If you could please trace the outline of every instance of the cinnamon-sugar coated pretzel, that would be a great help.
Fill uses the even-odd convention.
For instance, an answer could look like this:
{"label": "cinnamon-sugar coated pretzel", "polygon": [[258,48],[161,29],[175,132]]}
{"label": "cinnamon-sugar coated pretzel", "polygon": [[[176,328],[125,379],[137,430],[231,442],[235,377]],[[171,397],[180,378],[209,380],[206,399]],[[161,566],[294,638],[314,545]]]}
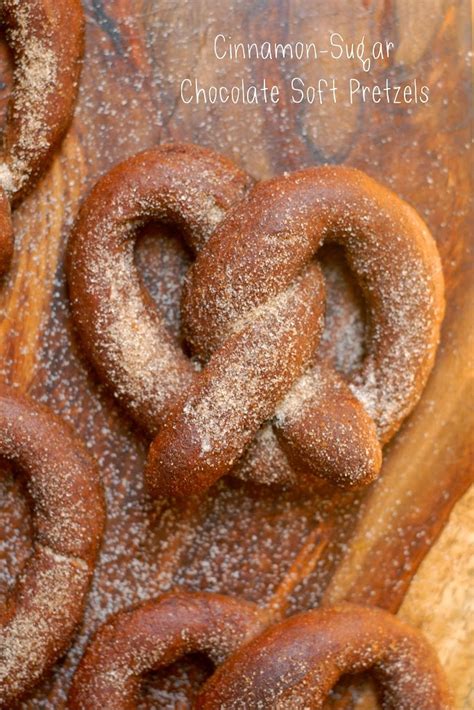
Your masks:
{"label": "cinnamon-sugar coated pretzel", "polygon": [[24,476],[32,503],[34,518],[34,537],[32,554],[7,598],[0,601],[0,707],[9,708],[39,681],[67,648],[76,627],[80,621],[93,572],[104,523],[104,503],[97,470],[85,449],[65,424],[46,409],[4,386],[0,386],[0,457],[9,462]]}
{"label": "cinnamon-sugar coated pretzel", "polygon": [[187,653],[203,651],[219,666],[200,692],[194,706],[206,710],[254,710],[320,708],[325,697],[341,675],[371,669],[381,691],[382,707],[394,710],[448,710],[451,706],[444,676],[436,656],[421,634],[383,610],[346,604],[336,607],[299,614],[264,630],[272,620],[267,611],[247,602],[216,594],[180,592],[170,594],[119,613],[102,625],[86,650],[73,679],[68,700],[69,710],[133,710],[137,707],[141,682],[146,672],[167,666]]}
{"label": "cinnamon-sugar coated pretzel", "polygon": [[[204,359],[220,344],[233,325],[261,308],[292,285],[324,241],[336,241],[344,247],[348,262],[364,294],[369,312],[369,334],[367,353],[361,370],[348,384],[317,362],[292,386],[272,422],[273,430],[290,460],[318,475],[330,475],[335,483],[349,484],[372,478],[380,466],[375,434],[366,423],[369,414],[380,442],[386,444],[418,400],[433,364],[444,307],[441,265],[433,238],[419,216],[394,194],[357,170],[341,167],[319,167],[258,183],[239,206],[228,213],[196,260],[184,290],[183,309],[185,333],[195,352]],[[180,493],[183,480],[204,479],[209,457],[199,444],[213,429],[208,420],[214,415],[208,392],[203,387],[176,407],[151,447],[147,471],[152,487]],[[218,449],[224,423],[216,421],[209,449]],[[359,453],[350,435],[356,427],[368,433],[355,442],[363,447]],[[210,410],[212,415],[205,421],[201,412]],[[373,465],[361,470],[361,462],[369,462]],[[344,416],[350,402],[351,418]],[[337,453],[330,449],[339,443]]]}
{"label": "cinnamon-sugar coated pretzel", "polygon": [[[271,478],[284,482],[309,474],[349,488],[372,481],[381,467],[381,444],[387,442],[417,402],[433,364],[444,306],[441,266],[434,241],[424,223],[406,203],[359,171],[340,167],[313,168],[251,186],[251,180],[221,155],[195,146],[173,145],[150,150],[124,162],[99,181],[80,211],[69,245],[68,274],[73,313],[85,351],[102,377],[136,420],[157,438],[152,444],[145,474],[150,491],[181,496],[202,491],[229,471],[261,482]],[[313,257],[323,241],[339,241],[367,300],[369,323],[367,354],[361,371],[348,383],[316,355],[322,328],[324,290],[321,274]],[[186,283],[182,301],[183,334],[201,368],[198,372],[167,332],[163,320],[140,281],[132,258],[137,226],[152,218],[180,226],[187,244],[197,256]]]}
{"label": "cinnamon-sugar coated pretzel", "polygon": [[42,173],[69,125],[76,97],[84,39],[84,22],[80,0],[0,0],[0,22],[6,31],[6,39],[13,52],[14,66],[14,85],[8,108],[7,122],[3,134],[3,146],[0,156],[0,275],[7,270],[12,256],[13,242],[10,218],[10,204],[18,203]]}
{"label": "cinnamon-sugar coated pretzel", "polygon": [[[153,437],[163,423],[172,403],[201,382],[207,381],[216,391],[215,405],[219,407],[228,429],[215,461],[226,473],[229,459],[236,459],[243,451],[263,419],[269,417],[286,390],[288,381],[300,373],[317,343],[322,323],[322,278],[318,267],[310,265],[287,291],[258,312],[254,319],[241,325],[199,373],[167,331],[164,322],[141,283],[133,261],[133,251],[137,225],[148,219],[156,219],[179,226],[190,249],[195,253],[201,249],[227,210],[242,198],[251,180],[228,160],[211,151],[193,146],[166,146],[141,154],[124,162],[99,181],[82,208],[70,241],[67,268],[74,319],[80,333],[83,347],[99,373],[130,413]],[[301,338],[298,330],[303,327],[308,336]]]}
{"label": "cinnamon-sugar coated pretzel", "polygon": [[73,679],[68,700],[69,710],[132,710],[136,707],[143,675],[150,671],[166,667],[186,654],[194,652],[205,652],[217,664],[222,662],[249,637],[264,627],[264,613],[254,604],[218,594],[182,592],[166,594],[155,601],[147,602],[119,613],[107,621],[98,631],[86,651]]}
{"label": "cinnamon-sugar coated pretzel", "polygon": [[385,710],[452,710],[452,703],[444,675],[434,652],[420,633],[381,609],[342,604],[332,608],[324,608],[296,615],[270,628],[243,646],[221,666],[205,685],[195,704],[200,710],[235,710],[239,708],[269,710],[320,710],[336,682],[343,674],[370,671],[378,687],[381,707]]}

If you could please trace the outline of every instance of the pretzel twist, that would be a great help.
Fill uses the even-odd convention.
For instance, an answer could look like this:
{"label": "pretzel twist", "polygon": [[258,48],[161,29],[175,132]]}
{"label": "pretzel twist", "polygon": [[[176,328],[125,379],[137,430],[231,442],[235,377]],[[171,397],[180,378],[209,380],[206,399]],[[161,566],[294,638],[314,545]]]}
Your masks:
{"label": "pretzel twist", "polygon": [[63,423],[46,409],[0,385],[0,456],[13,464],[25,477],[33,508],[35,534],[32,553],[14,587],[5,600],[0,603],[0,707],[8,708],[36,684],[66,649],[74,631],[81,618],[101,538],[104,521],[104,502],[96,468],[83,446]]}
{"label": "pretzel twist", "polygon": [[[349,485],[373,479],[381,465],[377,436],[382,444],[389,440],[418,401],[433,364],[444,307],[441,266],[434,241],[418,214],[391,192],[357,170],[341,167],[324,167],[305,170],[257,184],[241,204],[227,215],[193,265],[183,296],[184,331],[195,353],[203,359],[219,347],[233,325],[289,288],[311,261],[323,242],[335,241],[344,247],[348,262],[367,299],[370,329],[365,362],[349,383],[317,362],[292,387],[271,425],[290,460],[319,476],[330,475],[335,482]],[[216,462],[195,445],[209,432],[200,413],[210,408],[206,401],[211,399],[204,386],[192,393],[173,412],[150,449],[147,474],[155,489],[179,493],[193,480],[208,485]],[[222,426],[215,426],[208,448],[213,452],[221,447]],[[287,355],[282,349],[279,359],[280,367]],[[355,430],[364,433],[358,439],[351,435]],[[303,323],[299,337],[305,337]]]}
{"label": "pretzel twist", "polygon": [[[209,150],[177,145],[153,149],[120,164],[98,183],[82,208],[69,244],[68,274],[73,313],[85,349],[99,373],[137,421],[156,437],[150,449],[145,478],[151,491],[181,496],[201,492],[228,471],[260,481],[273,477],[284,482],[309,472],[317,479],[325,478],[341,486],[358,486],[373,480],[381,467],[381,445],[389,439],[417,402],[433,363],[443,311],[443,282],[437,249],[424,223],[407,204],[363,174],[348,168],[316,168],[260,183],[247,192],[252,181],[227,160]],[[370,332],[363,370],[348,383],[316,355],[322,328],[324,286],[314,255],[323,240],[343,243],[351,266],[365,294],[369,310]],[[133,262],[133,246],[138,225],[152,218],[179,226],[196,259],[186,282],[182,304],[183,334],[202,368],[198,371],[167,332],[163,320],[140,281]]]}
{"label": "pretzel twist", "polygon": [[451,704],[443,672],[433,651],[421,634],[383,610],[346,604],[296,615],[264,630],[271,621],[271,613],[250,603],[215,594],[182,592],[168,595],[117,614],[102,625],[87,648],[74,677],[68,699],[69,710],[134,710],[138,704],[140,683],[145,673],[171,664],[189,652],[204,651],[218,667],[202,689],[193,707],[204,710],[275,709],[320,708],[332,687],[343,674],[371,670],[380,688],[382,707],[399,710],[450,710]]}
{"label": "pretzel twist", "polygon": [[76,97],[83,47],[84,23],[80,0],[1,0],[0,5],[0,21],[6,30],[6,39],[14,54],[14,85],[8,108],[8,114],[3,136],[3,146],[0,157],[0,276],[9,268],[13,250],[13,237],[10,215],[10,205],[18,203],[41,175],[69,125]]}

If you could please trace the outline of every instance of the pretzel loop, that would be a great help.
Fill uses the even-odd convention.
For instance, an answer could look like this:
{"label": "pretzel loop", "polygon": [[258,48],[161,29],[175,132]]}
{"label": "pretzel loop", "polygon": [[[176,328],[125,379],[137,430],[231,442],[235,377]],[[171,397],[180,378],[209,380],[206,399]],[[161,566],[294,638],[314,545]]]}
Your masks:
{"label": "pretzel loop", "polygon": [[86,352],[100,374],[132,417],[153,436],[160,428],[171,403],[190,387],[196,375],[196,368],[184,354],[180,345],[168,332],[164,320],[141,282],[134,263],[134,246],[138,227],[151,219],[178,226],[188,247],[195,253],[203,246],[229,206],[240,200],[250,180],[229,161],[211,151],[192,146],[165,146],[142,153],[117,166],[96,185],[82,207],[69,243],[67,268],[70,294],[74,318]]}
{"label": "pretzel loop", "polygon": [[[317,361],[293,386],[272,422],[274,434],[294,464],[342,485],[354,485],[371,480],[381,467],[380,443],[387,443],[416,404],[432,367],[444,308],[442,271],[435,244],[423,221],[406,203],[359,171],[341,166],[310,169],[256,184],[241,204],[229,212],[193,265],[183,298],[184,333],[197,354],[203,359],[216,349],[232,324],[260,310],[288,288],[308,265],[323,242],[333,241],[343,245],[349,264],[365,295],[369,310],[369,334],[366,359],[361,369],[348,384]],[[190,482],[202,479],[203,466],[194,443],[198,427],[192,417],[199,406],[191,395],[176,409],[150,449],[147,474],[154,488],[182,494],[190,488]],[[275,358],[284,367],[287,356],[283,348]]]}
{"label": "pretzel loop", "polygon": [[0,707],[10,708],[14,702],[37,683],[66,649],[76,626],[80,621],[94,568],[104,522],[104,503],[96,469],[85,450],[64,424],[45,409],[2,386],[0,390],[0,456],[11,462],[25,477],[33,505],[35,536],[33,554],[27,562],[14,588],[5,600],[0,603]]}
{"label": "pretzel loop", "polygon": [[382,708],[389,710],[452,710],[452,705],[445,678],[436,655],[420,633],[381,609],[344,604],[331,608],[324,608],[296,615],[273,626],[243,646],[215,671],[203,688],[195,704],[200,710],[231,710],[242,707],[251,708],[294,710],[300,708],[315,710],[322,708],[330,691],[343,674],[370,671],[377,683]]}
{"label": "pretzel loop", "polygon": [[87,650],[74,677],[68,699],[68,709],[76,710],[135,710],[142,676],[150,671],[167,666],[188,653],[205,652],[215,664],[221,663],[243,642],[262,628],[262,615],[257,606],[251,603],[216,594],[182,592],[166,594],[155,601],[147,602],[118,614],[107,621],[99,630]]}
{"label": "pretzel loop", "polygon": [[[0,186],[12,204],[18,203],[41,175],[68,127],[76,97],[83,46],[83,16],[80,0],[3,0],[0,5],[0,20],[6,31],[6,39],[13,52],[14,66],[14,85],[8,107],[7,120],[3,135],[3,146],[0,157]],[[2,193],[0,208],[0,275],[8,269],[13,249],[11,227],[4,217],[7,213]]]}

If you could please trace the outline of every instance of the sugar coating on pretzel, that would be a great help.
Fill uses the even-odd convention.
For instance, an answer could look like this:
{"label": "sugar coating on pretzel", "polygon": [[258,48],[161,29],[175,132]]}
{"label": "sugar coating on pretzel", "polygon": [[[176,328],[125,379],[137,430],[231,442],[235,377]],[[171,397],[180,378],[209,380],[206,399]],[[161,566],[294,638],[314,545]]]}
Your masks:
{"label": "sugar coating on pretzel", "polygon": [[[172,145],[145,152],[118,165],[98,183],[82,207],[69,244],[67,270],[73,313],[83,347],[99,373],[135,419],[153,435],[164,425],[169,409],[186,394],[200,397],[200,423],[210,433],[204,445],[206,467],[199,478],[192,476],[186,481],[187,492],[199,491],[228,471],[246,448],[264,420],[270,416],[287,390],[287,384],[302,372],[317,344],[321,332],[323,305],[322,276],[316,264],[308,265],[286,291],[267,303],[249,318],[236,324],[223,345],[202,368],[184,355],[181,345],[168,332],[164,320],[141,283],[134,262],[134,245],[138,226],[148,219],[155,219],[179,227],[189,248],[195,253],[202,249],[228,208],[240,201],[252,181],[227,159],[209,150],[187,145]],[[196,457],[203,449],[199,440],[199,451],[189,447],[187,457]],[[211,421],[210,415],[217,411],[220,417]]]}
{"label": "sugar coating on pretzel", "polygon": [[[304,370],[319,341],[322,328],[323,294],[321,275],[316,265],[311,265],[287,290],[253,313],[252,318],[239,320],[220,348],[218,347],[185,395],[171,410],[160,431],[157,440],[161,448],[158,460],[153,459],[153,469],[147,467],[145,474],[149,489],[157,493],[185,495],[202,492],[223,475],[230,471],[256,435],[262,423],[271,418],[276,408],[288,389],[288,383],[294,381]],[[173,416],[175,411],[184,412],[185,416],[181,418]],[[171,472],[171,477],[164,479],[165,472]],[[154,455],[154,444],[149,452]],[[183,446],[176,446],[176,442],[182,442]],[[153,474],[158,470],[158,478]]]}
{"label": "sugar coating on pretzel", "polygon": [[[436,246],[424,223],[406,203],[359,171],[346,168],[316,168],[252,185],[251,180],[228,160],[209,150],[187,145],[172,145],[145,152],[124,162],[99,181],[84,204],[71,236],[68,257],[68,276],[73,313],[83,347],[101,377],[140,425],[155,437],[144,476],[152,493],[183,496],[202,491],[227,472],[260,481],[294,482],[298,478],[326,479],[345,488],[369,483],[381,469],[381,448],[416,404],[433,363],[443,311],[443,281]],[[369,312],[368,351],[361,369],[348,382],[317,356],[322,327],[324,288],[314,255],[325,240],[343,243],[351,267],[365,295]],[[183,292],[183,335],[193,354],[191,362],[183,353],[181,343],[172,338],[137,273],[133,251],[138,227],[151,218],[178,226],[196,258]]]}
{"label": "sugar coating on pretzel", "polygon": [[141,281],[134,263],[134,247],[138,227],[152,218],[181,228],[187,246],[195,252],[205,243],[229,207],[242,198],[251,180],[228,160],[208,150],[194,146],[172,145],[144,152],[118,165],[99,181],[82,206],[69,243],[67,268],[69,289],[74,320],[80,336],[83,348],[101,377],[133,418],[153,436],[157,433],[170,402],[185,391],[192,381],[197,368],[184,354],[180,345],[170,334]]}
{"label": "sugar coating on pretzel", "polygon": [[449,710],[452,706],[444,675],[434,652],[420,633],[381,609],[345,604],[299,614],[267,628],[271,619],[266,610],[248,602],[216,594],[180,592],[169,594],[116,614],[101,626],[87,648],[72,681],[67,707],[71,710],[92,710],[100,706],[107,710],[135,710],[139,700],[140,685],[146,673],[165,667],[191,652],[205,652],[218,667],[203,687],[193,707],[224,710],[252,708],[291,710],[299,708],[321,708],[331,689],[343,674],[370,671],[378,685],[382,707],[394,710]]}
{"label": "sugar coating on pretzel", "polygon": [[64,423],[43,407],[4,386],[0,386],[0,457],[10,463],[24,477],[33,509],[34,534],[33,551],[7,598],[0,601],[0,707],[9,707],[40,681],[43,676],[66,649],[81,618],[102,534],[105,512],[102,492],[96,467],[83,446]]}
{"label": "sugar coating on pretzel", "polygon": [[[440,261],[434,240],[418,214],[393,193],[359,171],[343,167],[317,167],[256,184],[242,202],[227,214],[193,264],[184,291],[182,311],[185,336],[195,354],[203,360],[218,349],[234,324],[256,312],[287,289],[310,262],[323,242],[336,242],[343,246],[350,266],[366,298],[369,320],[367,351],[361,370],[347,383],[316,360],[299,381],[289,383],[289,392],[278,408],[272,423],[275,444],[279,443],[292,464],[345,486],[371,480],[380,468],[381,458],[378,442],[385,444],[417,403],[433,365],[444,308],[444,288]],[[184,495],[190,479],[206,481],[202,473],[205,463],[196,453],[196,442],[208,435],[194,415],[199,406],[190,395],[174,411],[151,446],[147,474],[155,489]],[[226,423],[217,417],[215,428],[217,439]],[[259,455],[259,467],[265,455]]]}
{"label": "sugar coating on pretzel", "polygon": [[186,654],[196,652],[205,652],[215,664],[222,663],[242,642],[262,629],[264,616],[257,606],[252,603],[217,594],[184,592],[168,594],[115,615],[100,628],[86,650],[73,679],[68,699],[67,707],[73,710],[132,710],[137,705],[142,678],[147,672],[167,666]]}
{"label": "sugar coating on pretzel", "polygon": [[216,670],[204,686],[194,706],[203,710],[235,710],[242,708],[260,708],[264,710],[318,710],[322,707],[331,690],[343,674],[369,671],[376,682],[381,707],[388,710],[452,710],[452,703],[444,675],[434,651],[420,633],[381,609],[342,604],[332,608],[324,608],[296,615],[271,627],[244,645]]}
{"label": "sugar coating on pretzel", "polygon": [[7,268],[12,249],[11,234],[3,228],[2,222],[9,219],[9,204],[18,202],[41,175],[69,125],[76,97],[84,39],[84,22],[80,0],[2,0],[0,7],[0,22],[6,31],[6,39],[13,52],[14,70],[14,84],[8,107],[7,120],[3,135],[3,146],[0,155],[0,192],[2,196],[0,227],[0,273]]}
{"label": "sugar coating on pretzel", "polygon": [[[259,306],[288,286],[324,242],[336,242],[344,248],[348,262],[365,296],[369,312],[369,340],[362,370],[354,376],[351,389],[375,422],[379,437],[384,443],[391,437],[418,399],[432,366],[444,310],[444,287],[441,264],[436,245],[426,225],[414,210],[391,191],[356,169],[339,166],[325,166],[303,170],[256,184],[239,208],[228,214],[192,267],[183,301],[184,330],[193,350],[203,356],[212,350],[228,326],[248,312],[250,306]],[[291,404],[286,403],[280,413],[280,420],[290,416]],[[300,397],[294,403],[297,409]]]}

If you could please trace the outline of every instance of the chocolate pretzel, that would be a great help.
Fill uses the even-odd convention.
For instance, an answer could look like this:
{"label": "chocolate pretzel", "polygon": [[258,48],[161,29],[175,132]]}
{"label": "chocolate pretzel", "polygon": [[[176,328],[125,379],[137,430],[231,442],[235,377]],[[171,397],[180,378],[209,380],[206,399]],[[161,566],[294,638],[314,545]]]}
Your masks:
{"label": "chocolate pretzel", "polygon": [[452,710],[453,706],[443,673],[435,653],[420,633],[382,609],[346,604],[330,608],[324,608],[296,615],[270,628],[243,646],[224,663],[206,683],[194,706],[202,710],[231,710],[239,708],[250,708],[290,710],[320,710],[330,691],[342,675],[369,671],[376,682],[381,707],[387,710]]}
{"label": "chocolate pretzel", "polygon": [[35,183],[44,170],[69,125],[76,97],[84,39],[84,22],[80,0],[3,0],[0,4],[0,22],[6,31],[6,39],[13,52],[14,60],[14,86],[9,104],[7,121],[3,136],[3,146],[0,157],[0,275],[4,273],[10,265],[13,249],[13,236],[10,215],[10,206],[18,203]]}
{"label": "chocolate pretzel", "polygon": [[193,652],[205,652],[216,664],[221,663],[244,641],[263,627],[264,614],[257,606],[251,603],[216,594],[182,592],[167,594],[154,601],[147,602],[115,615],[101,627],[88,647],[74,676],[68,699],[68,709],[73,710],[131,710],[136,707],[143,675],[150,671],[165,667],[187,654]]}
{"label": "chocolate pretzel", "polygon": [[[434,241],[418,214],[391,192],[357,170],[341,167],[324,167],[305,170],[257,184],[241,204],[228,214],[197,258],[185,287],[183,310],[185,333],[194,351],[203,360],[222,346],[237,324],[247,320],[291,286],[311,261],[323,242],[335,241],[344,247],[347,260],[364,293],[369,313],[369,333],[366,356],[361,370],[348,383],[318,362],[293,384],[272,421],[273,432],[292,463],[344,486],[371,480],[378,471],[381,461],[377,438],[383,445],[390,439],[417,402],[433,364],[444,307],[441,266]],[[225,466],[216,464],[216,451],[225,451],[228,418],[221,415],[215,390],[204,377],[173,411],[151,446],[146,476],[153,489],[181,494],[186,490],[204,488],[225,472]],[[282,349],[279,363],[285,363],[288,354]],[[305,338],[304,322],[297,337]],[[232,401],[233,391],[227,386],[227,397]],[[356,439],[353,430],[367,434]],[[278,377],[278,362],[272,375]],[[246,377],[255,377],[250,367]]]}
{"label": "chocolate pretzel", "polygon": [[[441,266],[434,242],[425,224],[407,204],[360,172],[349,168],[314,168],[260,183],[251,188],[251,180],[226,159],[211,151],[191,146],[172,145],[150,150],[124,162],[99,181],[82,207],[69,244],[68,275],[73,313],[85,351],[101,376],[132,416],[156,438],[151,447],[145,474],[151,492],[181,496],[201,492],[228,472],[258,480],[286,481],[309,474],[347,488],[373,481],[381,466],[381,444],[387,442],[417,402],[433,364],[444,306]],[[366,296],[369,314],[368,352],[361,370],[348,383],[316,355],[322,326],[324,291],[321,274],[313,257],[325,240],[344,244],[348,260]],[[137,227],[152,218],[178,226],[196,258],[185,286],[182,304],[183,334],[195,357],[190,362],[170,334],[140,280],[132,259]]]}
{"label": "chocolate pretzel", "polygon": [[371,670],[380,690],[382,707],[396,710],[447,710],[452,707],[444,676],[435,654],[421,634],[385,611],[348,604],[299,614],[263,630],[271,621],[271,613],[252,604],[216,594],[179,592],[116,614],[100,628],[86,650],[74,677],[68,699],[69,710],[134,710],[137,706],[141,681],[147,672],[165,667],[189,652],[204,651],[218,667],[201,691],[193,707],[204,710],[271,709],[320,708],[329,691],[343,674]]}
{"label": "chocolate pretzel", "polygon": [[0,385],[0,457],[12,463],[15,469],[24,476],[32,503],[34,518],[34,532],[33,551],[11,592],[0,604],[0,707],[8,708],[41,680],[45,674],[67,648],[76,627],[82,617],[85,602],[94,569],[104,523],[104,502],[97,469],[83,446],[64,423],[45,408],[5,387]]}
{"label": "chocolate pretzel", "polygon": [[369,671],[376,683],[381,707],[387,710],[450,710],[452,706],[444,675],[434,652],[420,633],[382,609],[363,607],[351,604],[342,604],[336,607],[306,612],[284,620],[241,647],[227,662],[220,666],[204,687],[194,707],[209,710],[230,710],[234,708],[271,708],[320,710],[333,687],[344,674]]}

